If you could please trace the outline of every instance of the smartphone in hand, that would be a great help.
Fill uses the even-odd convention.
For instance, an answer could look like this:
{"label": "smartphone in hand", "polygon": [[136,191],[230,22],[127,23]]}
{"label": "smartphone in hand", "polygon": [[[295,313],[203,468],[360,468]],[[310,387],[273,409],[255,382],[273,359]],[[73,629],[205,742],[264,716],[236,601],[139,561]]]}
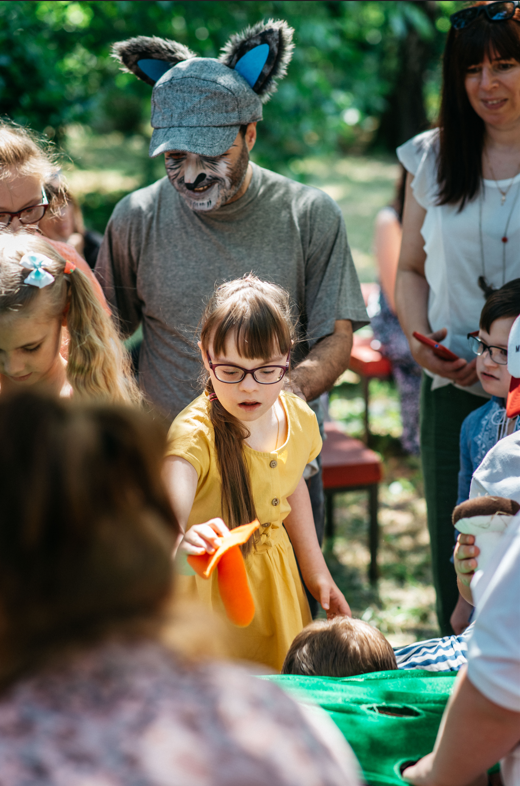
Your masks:
{"label": "smartphone in hand", "polygon": [[413,333],[413,337],[422,343],[431,348],[436,356],[443,360],[450,361],[454,361],[459,359],[457,355],[441,344],[431,339],[416,331]]}

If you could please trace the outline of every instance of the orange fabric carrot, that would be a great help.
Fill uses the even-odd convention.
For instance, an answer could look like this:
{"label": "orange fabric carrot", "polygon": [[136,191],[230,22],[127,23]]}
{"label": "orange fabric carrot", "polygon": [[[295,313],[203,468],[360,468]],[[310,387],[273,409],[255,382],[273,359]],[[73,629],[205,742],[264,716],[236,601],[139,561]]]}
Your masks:
{"label": "orange fabric carrot", "polygon": [[187,561],[197,574],[206,579],[210,577],[214,569],[218,566],[218,580],[219,590],[228,618],[237,626],[244,627],[250,624],[254,616],[255,610],[254,603],[249,586],[244,561],[239,546],[246,542],[249,538],[260,525],[257,519],[249,524],[243,525],[232,530],[223,540],[219,548],[213,554],[193,555],[188,556]]}

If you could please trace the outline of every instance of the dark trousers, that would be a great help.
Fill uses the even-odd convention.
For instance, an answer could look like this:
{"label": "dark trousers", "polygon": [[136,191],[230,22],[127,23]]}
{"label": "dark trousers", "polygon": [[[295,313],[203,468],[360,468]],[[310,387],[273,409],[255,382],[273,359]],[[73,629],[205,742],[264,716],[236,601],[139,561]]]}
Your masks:
{"label": "dark trousers", "polygon": [[454,634],[449,621],[458,598],[458,592],[454,567],[451,561],[454,545],[454,530],[451,517],[457,500],[458,473],[460,468],[460,431],[462,423],[469,413],[484,403],[484,399],[449,385],[432,391],[432,379],[423,373],[421,393],[420,431],[421,453],[427,509],[427,519],[430,536],[433,580],[436,593],[436,607],[441,636]]}
{"label": "dark trousers", "polygon": [[[321,547],[323,542],[324,532],[324,498],[321,463],[321,454],[317,459],[319,467],[319,472],[306,481],[309,492],[318,541]],[[312,617],[315,618],[320,608],[318,601],[314,599],[307,589],[304,585],[309,604]]]}

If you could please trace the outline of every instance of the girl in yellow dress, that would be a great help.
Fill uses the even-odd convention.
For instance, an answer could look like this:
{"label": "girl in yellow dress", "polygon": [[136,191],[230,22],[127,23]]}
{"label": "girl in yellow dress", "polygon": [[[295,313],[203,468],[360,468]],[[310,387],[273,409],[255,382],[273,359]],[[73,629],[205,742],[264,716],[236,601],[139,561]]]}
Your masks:
{"label": "girl in yellow dress", "polygon": [[[185,554],[213,553],[229,530],[258,518],[262,527],[243,548],[249,584],[256,608],[253,622],[243,629],[227,621],[227,641],[234,657],[254,661],[279,670],[293,638],[312,620],[295,561],[295,551],[306,586],[330,617],[350,613],[349,606],[330,575],[317,540],[308,491],[303,476],[304,466],[319,454],[322,443],[315,414],[300,398],[283,389],[294,332],[288,294],[281,288],[250,275],[217,288],[203,316],[199,346],[208,377],[205,392],[180,413],[170,428],[165,471],[173,507],[184,535],[180,548]],[[181,597],[196,599],[225,617],[215,573],[207,580],[195,575],[178,577],[178,590]]]}

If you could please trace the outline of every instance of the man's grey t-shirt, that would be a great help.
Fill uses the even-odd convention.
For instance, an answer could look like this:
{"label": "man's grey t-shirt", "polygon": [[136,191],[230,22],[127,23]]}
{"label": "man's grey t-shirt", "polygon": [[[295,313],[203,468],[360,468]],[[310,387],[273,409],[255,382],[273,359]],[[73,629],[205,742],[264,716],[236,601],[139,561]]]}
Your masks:
{"label": "man's grey t-shirt", "polygon": [[110,220],[97,262],[96,273],[107,298],[118,316],[124,335],[131,335],[142,321],[143,337],[139,360],[140,385],[147,397],[168,416],[174,417],[198,395],[201,366],[197,344],[197,327],[205,306],[216,285],[252,272],[261,278],[280,285],[289,291],[299,321],[298,332],[302,340],[293,353],[293,362],[301,360],[317,340],[333,333],[335,319],[350,319],[355,329],[368,322],[357,276],[348,246],[344,222],[337,204],[320,190],[305,186],[253,164],[253,175],[249,188],[242,198],[213,212],[201,213],[192,211],[165,178],[124,198],[116,207]]}

